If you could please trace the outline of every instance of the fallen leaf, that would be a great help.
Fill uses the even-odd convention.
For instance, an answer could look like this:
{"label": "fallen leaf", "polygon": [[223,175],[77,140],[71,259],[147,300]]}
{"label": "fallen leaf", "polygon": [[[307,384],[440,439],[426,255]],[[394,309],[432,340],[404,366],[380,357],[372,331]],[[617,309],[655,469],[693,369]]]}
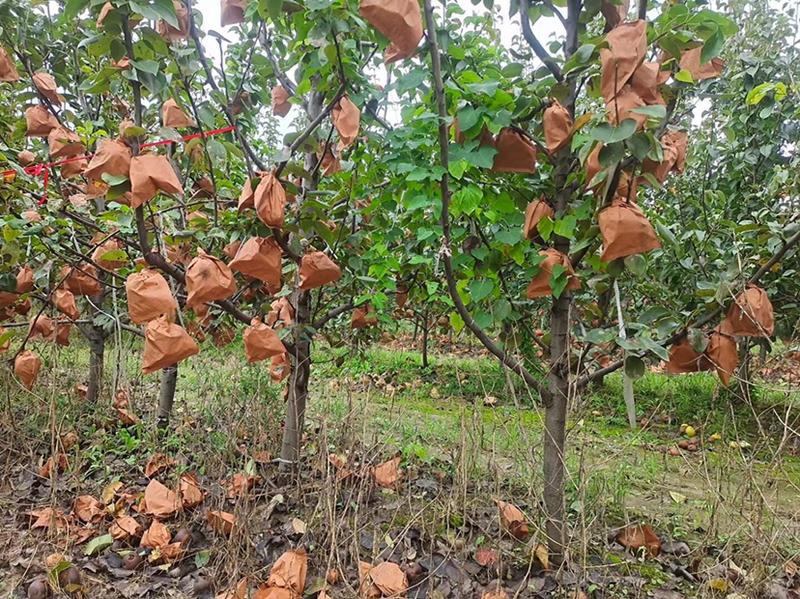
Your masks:
{"label": "fallen leaf", "polygon": [[123,485],[122,481],[117,481],[109,484],[103,489],[101,496],[102,501],[107,505],[112,502],[117,492]]}
{"label": "fallen leaf", "polygon": [[68,466],[67,458],[65,454],[58,454],[54,457],[52,456],[38,469],[38,475],[44,478],[49,478],[53,472],[63,472]]}
{"label": "fallen leaf", "polygon": [[140,547],[157,548],[162,548],[169,544],[172,535],[164,524],[157,520],[153,520],[149,528],[142,536],[140,543]]}
{"label": "fallen leaf", "polygon": [[30,526],[31,529],[42,528],[58,530],[64,530],[68,528],[68,519],[61,511],[50,507],[46,507],[34,510],[27,513],[31,518],[32,522]]}
{"label": "fallen leaf", "polygon": [[78,443],[78,435],[74,432],[68,432],[61,436],[60,439],[63,451],[67,451]]}
{"label": "fallen leaf", "polygon": [[504,590],[498,589],[499,590],[489,591],[485,592],[480,599],[508,599],[508,595]]}
{"label": "fallen leaf", "polygon": [[475,553],[474,558],[477,563],[483,567],[497,563],[499,561],[499,557],[496,551],[486,548],[478,548]]}
{"label": "fallen leaf", "polygon": [[248,583],[248,578],[243,578],[232,588],[217,594],[214,599],[247,599]]}
{"label": "fallen leaf", "polygon": [[262,585],[256,592],[252,599],[300,599],[300,597],[291,591],[292,590],[276,587],[268,587]]}
{"label": "fallen leaf", "polygon": [[123,541],[140,537],[143,531],[143,528],[139,522],[130,516],[121,516],[116,519],[109,528],[109,532],[112,536],[114,540],[119,540]]}
{"label": "fallen leaf", "polygon": [[145,513],[158,517],[169,517],[175,514],[181,508],[181,501],[177,494],[153,478],[146,488],[144,494],[144,499]]}
{"label": "fallen leaf", "polygon": [[236,473],[225,485],[228,497],[232,499],[245,496],[251,490],[258,479],[258,476],[250,474]]}
{"label": "fallen leaf", "polygon": [[394,488],[400,479],[399,465],[401,461],[401,456],[397,456],[381,464],[373,469],[373,475],[376,482],[379,486],[386,488]]}
{"label": "fallen leaf", "polygon": [[126,387],[122,387],[117,389],[114,400],[113,405],[114,408],[123,409],[129,407],[129,393]]}
{"label": "fallen leaf", "polygon": [[234,515],[230,513],[222,511],[209,511],[207,515],[207,519],[212,529],[219,534],[230,535],[232,532],[236,524],[236,519]]}
{"label": "fallen leaf", "polygon": [[89,542],[84,551],[85,555],[89,556],[93,556],[98,554],[108,547],[112,545],[113,541],[113,538],[111,534],[106,534],[101,536],[96,537]]}
{"label": "fallen leaf", "polygon": [[202,503],[204,496],[202,490],[200,489],[199,482],[196,475],[192,473],[185,473],[181,476],[180,483],[180,492],[183,508],[189,508],[194,507]]}
{"label": "fallen leaf", "polygon": [[146,465],[144,471],[146,478],[152,478],[163,471],[175,464],[175,462],[172,458],[160,453],[155,453],[150,459]]}
{"label": "fallen leaf", "polygon": [[547,547],[542,544],[537,544],[534,550],[534,554],[536,558],[539,562],[544,570],[549,570],[549,555]]}
{"label": "fallen leaf", "polygon": [[168,562],[172,563],[181,560],[186,551],[186,548],[182,542],[173,542],[159,549],[160,555],[160,561]]}
{"label": "fallen leaf", "polygon": [[634,551],[636,551],[643,547],[647,549],[648,553],[654,557],[659,555],[661,548],[661,541],[649,525],[636,525],[624,528],[616,535],[616,541],[625,547]]}
{"label": "fallen leaf", "polygon": [[84,522],[93,522],[101,520],[104,516],[106,512],[104,503],[89,495],[84,495],[76,498],[73,505],[73,512],[77,518]]}
{"label": "fallen leaf", "polygon": [[304,535],[307,531],[307,527],[304,521],[298,518],[293,518],[288,522],[287,522],[284,529],[286,534],[290,536],[295,535]]}
{"label": "fallen leaf", "polygon": [[114,408],[118,419],[123,425],[128,426],[137,424],[139,421],[138,417],[133,414],[130,410],[123,408]]}
{"label": "fallen leaf", "polygon": [[524,540],[529,535],[529,531],[524,514],[518,507],[510,503],[495,499],[495,501],[499,509],[502,528],[517,539]]}
{"label": "fallen leaf", "polygon": [[381,591],[373,583],[369,574],[373,567],[371,563],[360,561],[358,562],[359,584],[359,595],[364,599],[377,599],[381,597]]}
{"label": "fallen leaf", "polygon": [[75,385],[75,392],[79,399],[84,400],[86,399],[88,391],[88,385],[81,383]]}
{"label": "fallen leaf", "polygon": [[305,550],[301,548],[284,552],[275,562],[270,570],[270,574],[266,583],[267,587],[276,587],[289,590],[298,595],[302,595],[305,588],[306,577],[307,573],[307,555]]}
{"label": "fallen leaf", "polygon": [[675,503],[680,504],[684,503],[687,501],[687,497],[684,495],[675,491],[669,491],[669,494],[672,499]]}
{"label": "fallen leaf", "polygon": [[376,565],[370,569],[368,575],[373,583],[381,592],[384,596],[389,597],[400,596],[408,589],[408,581],[406,575],[398,565],[392,562],[383,562]]}
{"label": "fallen leaf", "polygon": [[720,578],[713,578],[707,582],[708,587],[716,591],[723,592],[727,592],[730,588],[730,584],[727,580]]}
{"label": "fallen leaf", "polygon": [[334,468],[336,471],[336,477],[337,481],[341,481],[352,475],[353,473],[347,466],[347,461],[346,457],[334,453],[330,453],[328,458],[329,462]]}
{"label": "fallen leaf", "polygon": [[83,544],[90,539],[96,536],[98,530],[93,526],[86,526],[88,527],[74,529],[71,535],[73,542],[77,545]]}

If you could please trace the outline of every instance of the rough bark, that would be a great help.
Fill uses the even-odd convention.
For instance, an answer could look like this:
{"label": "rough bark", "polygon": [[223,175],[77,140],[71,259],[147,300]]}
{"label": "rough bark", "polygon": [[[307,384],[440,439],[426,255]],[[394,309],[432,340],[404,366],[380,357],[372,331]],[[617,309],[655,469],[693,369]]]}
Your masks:
{"label": "rough bark", "polygon": [[177,365],[166,368],[162,370],[157,411],[157,425],[160,429],[168,426],[173,405],[176,388],[178,371]]}

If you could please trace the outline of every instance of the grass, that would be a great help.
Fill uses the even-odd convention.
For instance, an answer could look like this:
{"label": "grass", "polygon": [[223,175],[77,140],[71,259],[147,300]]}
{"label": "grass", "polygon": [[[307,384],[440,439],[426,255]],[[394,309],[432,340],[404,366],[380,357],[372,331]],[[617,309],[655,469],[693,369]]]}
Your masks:
{"label": "grass", "polygon": [[[567,504],[576,556],[614,562],[601,543],[609,529],[632,522],[647,522],[665,538],[686,541],[701,564],[714,565],[710,555],[725,555],[743,566],[758,561],[775,565],[800,552],[800,460],[780,446],[779,416],[800,399],[797,393],[757,388],[749,405],[719,386],[716,378],[705,373],[673,377],[650,371],[634,383],[638,414],[649,420],[648,427],[630,430],[625,419],[620,376],[613,374],[574,403],[569,422]],[[516,388],[516,402],[509,392],[506,377],[495,360],[481,355],[456,356],[433,354],[430,368],[422,370],[419,352],[373,346],[354,353],[322,346],[315,351],[305,453],[310,467],[319,468],[329,452],[348,453],[374,463],[399,451],[406,471],[447,481],[452,490],[437,526],[463,535],[464,524],[496,496],[511,499],[524,508],[535,530],[541,530],[541,453],[542,413],[533,398]],[[164,436],[152,428],[159,377],[138,374],[139,349],[135,343],[122,349],[120,370],[105,374],[130,388],[132,405],[144,422],[133,428],[111,426],[107,397],[100,411],[76,400],[72,389],[86,370],[89,355],[81,343],[66,350],[49,347],[43,352],[46,364],[41,396],[11,395],[14,434],[30,443],[23,451],[47,456],[49,440],[44,432],[52,405],[61,429],[76,429],[94,441],[71,466],[94,494],[113,478],[130,480],[155,450],[177,455],[202,474],[219,478],[244,469],[255,451],[278,452],[283,405],[279,388],[270,383],[267,367],[244,364],[239,340],[221,349],[204,344],[202,352],[181,365],[172,429]],[[703,438],[718,432],[723,439],[700,452],[669,456],[664,451],[680,440],[679,425],[693,423]],[[656,587],[665,573],[650,563],[625,563],[626,571],[643,576]],[[751,448],[731,447],[729,442],[750,442]],[[497,398],[495,407],[485,405],[486,397]]]}

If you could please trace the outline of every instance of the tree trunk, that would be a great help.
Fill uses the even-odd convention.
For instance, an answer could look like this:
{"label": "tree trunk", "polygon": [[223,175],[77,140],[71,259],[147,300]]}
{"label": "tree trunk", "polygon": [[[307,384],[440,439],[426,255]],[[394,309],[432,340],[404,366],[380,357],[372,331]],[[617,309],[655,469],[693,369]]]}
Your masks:
{"label": "tree trunk", "polygon": [[90,353],[89,376],[88,381],[86,398],[87,402],[95,403],[98,401],[102,387],[104,364],[105,337],[104,332],[96,327],[90,325],[87,337],[89,341]]}
{"label": "tree trunk", "polygon": [[426,310],[423,316],[422,327],[422,368],[428,368],[429,364],[428,355],[429,325],[429,322],[427,310]]}
{"label": "tree trunk", "polygon": [[158,405],[157,412],[157,424],[158,428],[165,428],[169,423],[171,412],[173,405],[176,388],[178,371],[177,364],[166,368],[162,370]]}
{"label": "tree trunk", "polygon": [[293,357],[292,372],[290,376],[288,390],[286,406],[286,414],[280,458],[286,463],[294,464],[299,460],[305,412],[307,403],[310,372],[311,341],[307,336],[307,332],[303,330],[304,323],[308,323],[310,319],[310,312],[311,294],[307,291],[296,292],[297,298],[296,323],[299,333],[295,338],[296,352]]}

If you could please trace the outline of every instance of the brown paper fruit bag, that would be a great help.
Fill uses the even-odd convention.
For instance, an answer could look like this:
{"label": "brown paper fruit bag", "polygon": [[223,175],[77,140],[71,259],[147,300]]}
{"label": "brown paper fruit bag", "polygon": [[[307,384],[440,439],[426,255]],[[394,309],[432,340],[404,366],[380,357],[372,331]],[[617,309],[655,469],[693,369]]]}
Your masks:
{"label": "brown paper fruit bag", "polygon": [[655,231],[636,203],[615,199],[612,205],[602,210],[597,218],[603,241],[604,250],[601,259],[606,262],[632,255],[644,253],[661,247]]}
{"label": "brown paper fruit bag", "polygon": [[15,288],[17,293],[22,294],[32,291],[34,286],[34,275],[32,270],[29,266],[25,265],[21,267],[16,276],[16,286]]}
{"label": "brown paper fruit bag", "polygon": [[643,62],[636,70],[630,80],[631,88],[642,100],[647,105],[665,105],[665,101],[662,96],[658,88],[659,86],[660,63],[656,62]]}
{"label": "brown paper fruit bag", "polygon": [[130,170],[131,192],[130,206],[135,209],[154,198],[158,192],[169,194],[183,194],[183,188],[168,158],[158,154],[144,154],[132,158]]}
{"label": "brown paper fruit bag", "polygon": [[173,98],[170,98],[162,104],[161,113],[163,126],[168,127],[177,128],[196,127],[195,121],[183,111]]}
{"label": "brown paper fruit bag", "polygon": [[680,68],[687,71],[691,74],[694,81],[699,81],[720,76],[725,66],[725,62],[719,58],[714,58],[707,62],[701,64],[701,60],[702,46],[683,52],[680,59]]}
{"label": "brown paper fruit bag", "polygon": [[290,94],[282,85],[275,85],[271,91],[271,100],[272,112],[274,116],[284,117],[288,114],[291,108],[291,103],[289,102]]}
{"label": "brown paper fruit bag", "polygon": [[549,248],[538,253],[545,258],[539,265],[539,272],[531,281],[527,289],[526,294],[529,299],[533,299],[543,297],[548,297],[552,295],[552,291],[550,283],[554,268],[558,263],[565,268],[568,279],[566,289],[571,290],[576,290],[580,288],[580,282],[575,274],[569,259],[566,255],[553,248]]}
{"label": "brown paper fruit bag", "polygon": [[254,202],[255,208],[260,219],[266,226],[273,228],[282,228],[285,214],[286,195],[284,189],[279,180],[275,177],[273,173],[268,173],[262,177],[254,193]]}
{"label": "brown paper fruit bag", "polygon": [[351,328],[356,329],[366,328],[377,325],[378,321],[374,308],[369,304],[366,305],[355,308],[351,318]]}
{"label": "brown paper fruit bag", "polygon": [[736,341],[728,322],[723,320],[721,324],[712,331],[705,354],[715,368],[720,379],[725,386],[729,385],[731,377],[738,367],[739,359]]}
{"label": "brown paper fruit bag", "polygon": [[55,326],[55,341],[57,345],[64,346],[70,346],[70,341],[69,339],[72,328],[72,325],[67,323],[62,322],[58,322]]}
{"label": "brown paper fruit bag", "polygon": [[42,364],[41,359],[33,351],[25,350],[18,354],[14,361],[14,371],[15,375],[26,389],[31,390],[39,374]]}
{"label": "brown paper fruit bag", "polygon": [[52,340],[54,335],[54,323],[52,319],[45,314],[40,314],[30,319],[29,328],[29,338],[34,339],[41,338],[45,340]]}
{"label": "brown paper fruit bag", "polygon": [[59,126],[51,130],[48,135],[48,142],[49,152],[52,159],[62,158],[84,153],[85,148],[77,134],[63,126]]}
{"label": "brown paper fruit bag", "polygon": [[93,296],[98,295],[101,291],[101,285],[98,277],[96,268],[90,264],[83,264],[77,267],[64,267],[61,272],[64,279],[64,286],[74,294],[78,295]]}
{"label": "brown paper fruit bag", "polygon": [[98,149],[86,168],[83,174],[88,179],[100,180],[103,173],[117,177],[129,177],[131,165],[131,152],[129,147],[121,141],[113,139],[104,139],[99,141]]}
{"label": "brown paper fruit bag", "polygon": [[682,340],[672,345],[669,352],[669,359],[666,365],[666,372],[672,374],[678,374],[698,372],[712,369],[713,365],[708,360],[703,353],[696,352],[690,342],[687,336],[682,339]]}
{"label": "brown paper fruit bag", "polygon": [[243,335],[245,350],[248,362],[252,363],[283,354],[286,350],[276,331],[262,322],[255,317],[251,322],[251,326],[246,328]]}
{"label": "brown paper fruit bag", "polygon": [[341,276],[341,270],[324,252],[318,251],[306,254],[302,258],[299,273],[299,285],[300,289],[307,290],[315,288],[337,281]]}
{"label": "brown paper fruit bag", "polygon": [[185,283],[188,296],[185,304],[190,308],[203,303],[227,299],[235,293],[236,287],[234,276],[230,268],[221,260],[199,249],[197,257],[188,265],[185,276]]}
{"label": "brown paper fruit bag", "polygon": [[0,81],[5,82],[15,82],[19,80],[19,75],[13,60],[8,53],[3,47],[0,47]]}
{"label": "brown paper fruit bag", "polygon": [[255,204],[254,201],[254,193],[251,179],[247,178],[240,194],[238,201],[238,211],[241,211],[247,208],[253,208]]}
{"label": "brown paper fruit bag", "polygon": [[554,215],[554,211],[547,202],[541,199],[530,202],[527,206],[525,214],[525,220],[523,226],[523,238],[533,241],[541,239],[537,228],[539,222],[545,217],[553,219]]}
{"label": "brown paper fruit bag", "polygon": [[59,122],[55,117],[47,108],[42,105],[34,105],[25,110],[26,128],[26,136],[33,137],[47,137],[51,130],[59,126]]}
{"label": "brown paper fruit bag", "polygon": [[143,374],[148,374],[175,364],[199,352],[199,348],[196,343],[182,327],[169,321],[166,317],[162,316],[148,323],[145,332],[145,343],[142,368]]}
{"label": "brown paper fruit bag", "polygon": [[738,336],[761,337],[771,337],[774,332],[774,316],[773,307],[765,291],[760,287],[753,285],[748,285],[746,289],[736,297],[734,302],[730,307],[727,314],[728,327],[732,335]]}
{"label": "brown paper fruit bag", "polygon": [[[89,162],[85,157],[80,159],[73,159],[61,165],[60,168],[61,176],[66,179],[75,177],[83,174],[84,170],[88,167]],[[70,195],[70,202],[72,198]],[[77,193],[72,195],[78,195]]]}
{"label": "brown paper fruit bag", "polygon": [[179,27],[177,29],[160,18],[156,24],[156,30],[159,35],[166,40],[171,43],[187,38],[189,34],[190,27],[188,10],[182,1],[178,0],[173,0],[173,4],[177,18]]}
{"label": "brown paper fruit bag", "polygon": [[62,98],[57,92],[57,85],[53,76],[48,73],[42,72],[35,72],[32,78],[33,83],[39,93],[53,104],[59,106],[62,102]]}
{"label": "brown paper fruit bag", "polygon": [[270,295],[278,292],[281,287],[281,249],[273,238],[252,237],[240,246],[234,258],[229,264],[231,269],[264,282]]}
{"label": "brown paper fruit bag", "polygon": [[270,360],[270,376],[272,381],[278,383],[282,381],[290,375],[291,371],[291,365],[286,352],[273,356]]}
{"label": "brown paper fruit bag", "polygon": [[353,143],[358,135],[360,120],[360,110],[350,100],[347,96],[343,96],[332,110],[332,120],[334,125],[340,136],[340,141],[338,147],[340,151]]}
{"label": "brown paper fruit bag", "polygon": [[[242,241],[237,239],[229,243],[223,248],[222,253],[230,260],[234,259],[242,245]],[[229,263],[229,266],[234,267]]]}
{"label": "brown paper fruit bag", "polygon": [[54,291],[53,298],[53,302],[58,311],[65,315],[72,320],[78,320],[81,315],[76,303],[74,294],[67,289],[59,288]]}
{"label": "brown paper fruit bag", "polygon": [[109,239],[96,247],[91,256],[93,262],[104,269],[112,271],[118,270],[127,264],[127,260],[122,256],[117,256],[120,252],[124,253],[120,243],[115,239]]}
{"label": "brown paper fruit bag", "polygon": [[247,0],[222,0],[221,5],[221,16],[220,18],[221,26],[225,26],[242,23],[244,20],[245,11],[247,6]]}
{"label": "brown paper fruit bag", "polygon": [[132,322],[136,324],[143,324],[164,315],[172,319],[177,308],[177,303],[171,292],[168,284],[164,277],[157,271],[148,269],[128,276],[125,283],[127,297],[128,311]]}
{"label": "brown paper fruit bag", "polygon": [[423,32],[420,7],[417,0],[362,0],[359,7],[361,16],[366,20],[391,42],[387,48],[384,59],[387,64],[412,56],[416,51],[417,46],[422,38]]}
{"label": "brown paper fruit bag", "polygon": [[624,120],[630,119],[636,122],[637,129],[641,129],[647,121],[647,116],[638,112],[634,112],[634,110],[646,106],[645,102],[633,89],[631,85],[625,85],[619,93],[606,104],[606,115],[609,122],[617,127]]}
{"label": "brown paper fruit bag", "polygon": [[545,110],[543,116],[543,126],[548,152],[551,154],[555,154],[569,143],[572,133],[573,122],[568,110],[561,105],[557,100],[553,100],[551,104]]}
{"label": "brown paper fruit bag", "polygon": [[534,173],[536,169],[537,150],[531,141],[521,133],[511,128],[504,128],[499,133],[494,144],[498,152],[495,156],[492,171],[506,173]]}
{"label": "brown paper fruit bag", "polygon": [[646,23],[643,19],[628,23],[624,23],[616,27],[607,34],[608,49],[600,49],[601,69],[601,92],[607,104],[620,93],[644,59],[647,48]]}
{"label": "brown paper fruit bag", "polygon": [[292,306],[287,297],[281,297],[271,303],[271,309],[267,315],[266,320],[266,324],[277,329],[287,326],[291,326],[294,322],[294,311]]}
{"label": "brown paper fruit bag", "polygon": [[320,159],[323,176],[329,176],[341,171],[341,164],[337,155],[333,151],[329,146],[324,152]]}

